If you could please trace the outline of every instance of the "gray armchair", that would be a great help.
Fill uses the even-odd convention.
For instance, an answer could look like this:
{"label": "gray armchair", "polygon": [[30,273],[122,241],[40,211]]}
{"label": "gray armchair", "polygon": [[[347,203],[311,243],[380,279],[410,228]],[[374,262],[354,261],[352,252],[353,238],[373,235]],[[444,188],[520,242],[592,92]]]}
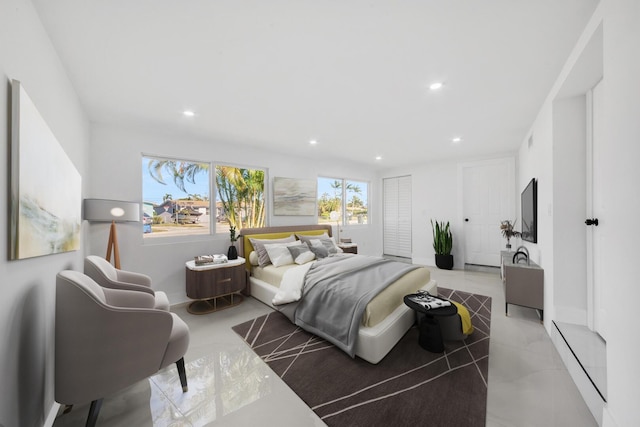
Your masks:
{"label": "gray armchair", "polygon": [[176,314],[154,308],[155,300],[151,293],[104,288],[87,276],[79,272],[66,270],[58,273],[56,281],[55,364],[55,399],[58,403],[69,406],[91,402],[86,426],[94,426],[99,413],[103,398],[150,376],[172,363],[176,363],[183,391],[187,391],[187,381],[183,356],[187,350],[189,342],[189,328]]}
{"label": "gray armchair", "polygon": [[92,255],[85,258],[84,265],[84,272],[102,287],[114,289],[119,289],[139,291],[147,293],[155,297],[154,308],[162,310],[169,311],[169,301],[166,294],[161,291],[154,291],[151,287],[151,278],[144,274],[116,269],[113,265],[101,257]]}

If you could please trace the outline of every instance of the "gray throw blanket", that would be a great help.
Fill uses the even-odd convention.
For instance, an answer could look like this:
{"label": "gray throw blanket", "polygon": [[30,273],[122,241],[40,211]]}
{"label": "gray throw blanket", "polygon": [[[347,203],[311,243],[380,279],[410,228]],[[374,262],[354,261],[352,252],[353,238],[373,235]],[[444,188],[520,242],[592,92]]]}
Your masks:
{"label": "gray throw blanket", "polygon": [[355,357],[355,348],[362,316],[367,305],[374,297],[392,283],[410,271],[420,267],[415,265],[407,264],[376,257],[343,255],[330,257],[317,261],[310,269],[305,279],[302,297],[295,310],[293,322],[297,325],[325,339],[344,351],[352,357]]}

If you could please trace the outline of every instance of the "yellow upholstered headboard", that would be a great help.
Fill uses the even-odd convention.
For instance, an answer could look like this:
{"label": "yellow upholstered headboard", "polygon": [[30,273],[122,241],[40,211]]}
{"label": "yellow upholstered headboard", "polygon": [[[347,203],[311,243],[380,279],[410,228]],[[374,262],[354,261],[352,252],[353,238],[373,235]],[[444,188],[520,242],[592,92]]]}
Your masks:
{"label": "yellow upholstered headboard", "polygon": [[276,239],[289,237],[291,234],[316,235],[320,235],[326,232],[330,236],[332,236],[332,226],[328,224],[322,225],[307,225],[285,226],[254,228],[248,228],[240,230],[242,248],[240,248],[240,252],[246,261],[246,270],[251,271],[251,265],[248,257],[254,249],[249,238],[266,239]]}

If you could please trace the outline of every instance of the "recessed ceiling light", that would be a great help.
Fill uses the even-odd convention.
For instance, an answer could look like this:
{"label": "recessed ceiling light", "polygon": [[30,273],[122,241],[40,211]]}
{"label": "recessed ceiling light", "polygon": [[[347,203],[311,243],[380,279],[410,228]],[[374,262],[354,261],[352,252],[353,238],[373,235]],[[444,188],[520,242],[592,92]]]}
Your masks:
{"label": "recessed ceiling light", "polygon": [[443,87],[443,83],[441,82],[435,82],[429,85],[429,89],[433,91],[441,89]]}
{"label": "recessed ceiling light", "polygon": [[309,141],[310,146],[311,145],[315,145],[317,144],[317,140],[313,139]]}
{"label": "recessed ceiling light", "polygon": [[457,143],[461,142],[462,140],[462,138],[460,137],[454,137],[453,139],[452,137],[452,142]]}
{"label": "recessed ceiling light", "polygon": [[182,114],[188,117],[192,117],[196,115],[195,114],[193,111],[189,110],[185,110]]}
{"label": "recessed ceiling light", "polygon": [[381,160],[382,158],[382,156],[377,156],[376,155],[375,160]]}

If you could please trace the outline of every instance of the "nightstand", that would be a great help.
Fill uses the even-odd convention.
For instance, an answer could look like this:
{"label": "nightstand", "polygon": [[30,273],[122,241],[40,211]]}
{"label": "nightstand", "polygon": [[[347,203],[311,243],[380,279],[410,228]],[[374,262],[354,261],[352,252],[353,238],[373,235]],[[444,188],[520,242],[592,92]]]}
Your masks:
{"label": "nightstand", "polygon": [[245,290],[247,282],[246,278],[245,259],[240,257],[238,259],[219,264],[196,265],[194,260],[186,262],[186,293],[188,297],[196,300],[189,304],[188,311],[193,314],[205,314],[235,306],[243,302],[243,297],[239,292]]}
{"label": "nightstand", "polygon": [[348,253],[357,254],[358,252],[358,247],[356,243],[341,243],[337,245],[337,246],[342,249],[344,253]]}

